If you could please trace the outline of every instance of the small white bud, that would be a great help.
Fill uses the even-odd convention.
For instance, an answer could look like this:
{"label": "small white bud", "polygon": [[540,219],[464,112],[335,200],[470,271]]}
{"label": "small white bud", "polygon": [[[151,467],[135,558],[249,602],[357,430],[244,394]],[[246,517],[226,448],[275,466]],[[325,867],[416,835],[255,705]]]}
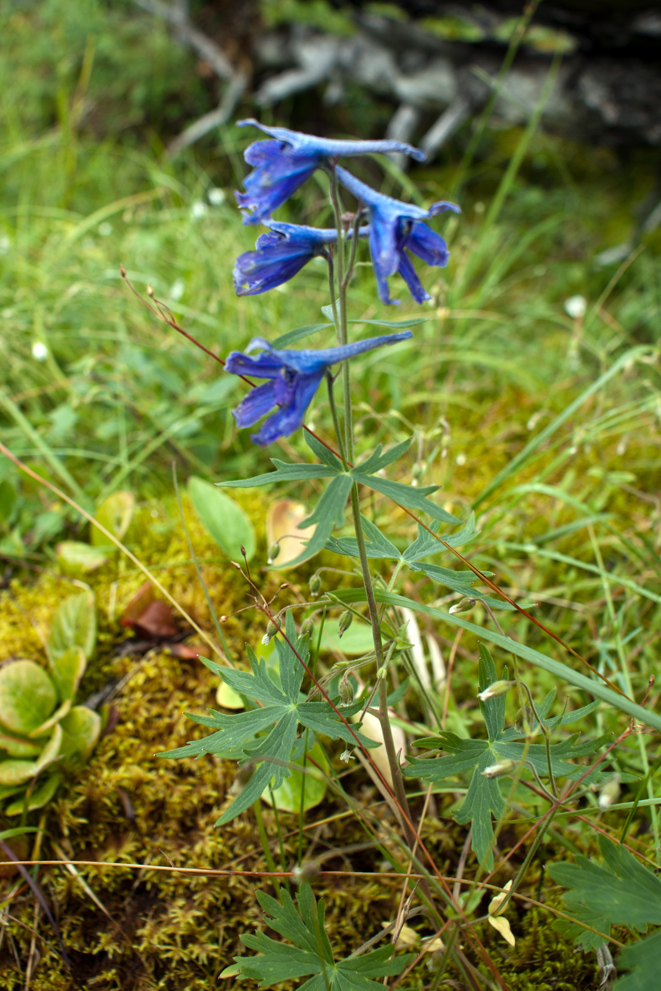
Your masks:
{"label": "small white bud", "polygon": [[516,766],[516,762],[510,759],[507,759],[489,766],[482,771],[482,775],[490,779],[510,774]]}
{"label": "small white bud", "polygon": [[611,780],[607,782],[600,792],[598,800],[598,806],[602,811],[606,811],[616,802],[620,795],[619,775],[615,774]]}
{"label": "small white bud", "polygon": [[488,699],[505,695],[516,682],[511,681],[498,681],[494,682],[484,690],[476,695],[480,701],[485,701]]}
{"label": "small white bud", "polygon": [[475,606],[476,600],[472,598],[462,598],[461,600],[450,607],[448,611],[450,615],[453,615],[469,611]]}

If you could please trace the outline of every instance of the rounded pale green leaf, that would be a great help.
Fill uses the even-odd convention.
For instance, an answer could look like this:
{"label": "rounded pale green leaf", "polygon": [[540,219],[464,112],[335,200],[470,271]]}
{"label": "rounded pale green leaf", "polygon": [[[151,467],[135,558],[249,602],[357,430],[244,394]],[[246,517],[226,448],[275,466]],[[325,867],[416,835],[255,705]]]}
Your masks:
{"label": "rounded pale green leaf", "polygon": [[83,592],[68,597],[60,604],[53,618],[48,645],[51,658],[55,659],[74,647],[79,647],[83,652],[85,658],[89,659],[94,650],[97,632],[95,602],[92,592]]}
{"label": "rounded pale green leaf", "polygon": [[6,815],[11,816],[20,814],[24,811],[30,811],[44,807],[53,797],[61,781],[61,775],[57,772],[48,777],[38,788],[34,789],[27,799],[24,795],[9,804],[4,811]]}
{"label": "rounded pale green leaf", "polygon": [[61,727],[58,723],[54,728],[52,735],[44,747],[36,763],[36,769],[35,774],[39,773],[60,756],[63,740],[63,732]]}
{"label": "rounded pale green leaf", "polygon": [[15,759],[8,759],[0,762],[0,785],[13,786],[22,784],[30,780],[37,773],[38,767],[37,763],[34,761]]}
{"label": "rounded pale green leaf", "polygon": [[71,707],[71,699],[66,699],[47,720],[29,734],[30,738],[38,741],[46,735],[66,714]]}
{"label": "rounded pale green leaf", "polygon": [[98,569],[107,562],[107,557],[103,550],[85,543],[76,541],[64,541],[57,544],[56,549],[56,555],[59,568],[63,574],[75,576],[85,575]]}
{"label": "rounded pale green leaf", "polygon": [[[119,540],[123,538],[129,527],[135,508],[135,497],[130,491],[120,491],[108,496],[101,504],[95,512],[95,519]],[[107,551],[113,551],[117,549],[100,530],[92,525],[91,532],[91,544],[96,547],[102,547]]]}
{"label": "rounded pale green leaf", "polygon": [[61,722],[63,737],[61,751],[66,757],[87,761],[98,741],[101,730],[101,718],[96,712],[84,706],[76,706],[67,714]]}
{"label": "rounded pale green leaf", "polygon": [[7,729],[21,735],[28,735],[47,721],[55,709],[57,702],[56,689],[46,671],[32,660],[17,660],[0,669],[0,723]]}
{"label": "rounded pale green leaf", "polygon": [[34,742],[9,733],[5,730],[0,729],[0,750],[13,757],[26,758],[37,757],[41,752],[44,746]]}
{"label": "rounded pale green leaf", "polygon": [[51,653],[51,676],[57,688],[60,701],[72,701],[75,696],[78,686],[86,667],[86,658],[83,649],[79,646],[73,646],[59,655]]}
{"label": "rounded pale green leaf", "polygon": [[251,522],[242,508],[232,499],[215,486],[197,477],[190,477],[188,485],[190,498],[195,511],[201,522],[214,540],[232,560],[242,561],[242,545],[249,561],[253,556],[256,548],[255,532]]}
{"label": "rounded pale green leaf", "polygon": [[[261,796],[263,801],[271,805],[271,795],[278,810],[297,813],[301,810],[301,800],[303,796],[303,811],[307,811],[321,803],[325,795],[327,786],[326,781],[317,776],[317,768],[308,762],[306,766],[310,769],[311,773],[304,773],[300,771],[295,771],[277,788],[272,792],[268,788]],[[319,743],[315,744],[308,754],[322,770],[326,770],[328,765],[324,752]],[[303,766],[302,758],[293,763]]]}

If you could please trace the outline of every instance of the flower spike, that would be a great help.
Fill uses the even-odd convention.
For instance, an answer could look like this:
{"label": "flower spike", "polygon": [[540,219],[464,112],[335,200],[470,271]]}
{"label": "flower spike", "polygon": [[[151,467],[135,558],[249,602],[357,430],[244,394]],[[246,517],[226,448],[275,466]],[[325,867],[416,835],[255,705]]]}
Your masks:
{"label": "flower spike", "polygon": [[448,263],[449,253],[445,241],[421,221],[448,210],[459,213],[459,207],[453,203],[442,201],[436,202],[427,210],[392,198],[376,191],[338,165],[336,172],[338,180],[367,208],[370,218],[370,247],[380,300],[385,304],[398,303],[389,297],[387,278],[397,272],[403,277],[414,299],[421,303],[431,298],[422,285],[409,259],[404,253],[405,248],[414,253],[429,265],[443,267]]}
{"label": "flower spike", "polygon": [[[333,229],[320,229],[298,225],[266,221],[270,231],[258,237],[254,251],[244,252],[237,258],[234,269],[234,284],[237,296],[257,295],[283,284],[295,275],[315,256],[326,256],[326,246],[337,242],[337,231]],[[366,237],[370,228],[364,227],[359,232],[359,236]]]}
{"label": "flower spike", "polygon": [[288,436],[302,426],[304,415],[328,368],[337,363],[386,345],[393,344],[412,337],[411,331],[403,331],[395,334],[380,336],[327,349],[310,350],[277,350],[263,338],[254,338],[246,350],[248,352],[261,348],[263,352],[254,358],[240,352],[231,352],[226,361],[225,369],[231,373],[243,376],[252,376],[268,380],[262,385],[257,387],[243,399],[233,413],[239,428],[252,426],[275,407],[279,407],[252,437],[253,441],[264,448],[282,436]]}
{"label": "flower spike", "polygon": [[279,127],[268,127],[253,119],[238,121],[238,126],[255,126],[271,138],[253,143],[245,150],[244,159],[255,168],[242,182],[247,192],[235,194],[240,207],[244,210],[244,224],[258,224],[270,216],[274,210],[285,202],[312,174],[323,163],[340,157],[376,153],[402,152],[420,161],[425,160],[425,153],[406,143],[392,140],[358,141],[325,139]]}

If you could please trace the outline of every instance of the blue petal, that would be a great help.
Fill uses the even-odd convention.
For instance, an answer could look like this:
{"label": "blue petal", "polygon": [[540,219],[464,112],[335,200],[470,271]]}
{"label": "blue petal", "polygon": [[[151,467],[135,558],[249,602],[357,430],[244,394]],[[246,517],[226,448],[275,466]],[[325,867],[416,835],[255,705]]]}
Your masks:
{"label": "blue petal", "polygon": [[405,281],[414,300],[418,303],[424,303],[432,298],[426,291],[422,285],[410,261],[403,252],[400,257],[398,271]]}
{"label": "blue petal", "polygon": [[398,265],[398,253],[397,220],[382,216],[378,211],[373,211],[371,218],[369,243],[373,264],[377,277],[385,278],[396,273]]}
{"label": "blue petal", "polygon": [[237,408],[232,411],[238,427],[242,428],[252,426],[272,409],[277,404],[274,382],[270,381],[254,389],[242,400]]}
{"label": "blue petal", "polygon": [[288,436],[294,432],[302,426],[305,414],[315,394],[323,377],[324,369],[316,374],[299,376],[292,401],[271,416],[251,439],[260,446],[267,446],[283,436]]}
{"label": "blue petal", "polygon": [[244,160],[249,164],[256,167],[267,166],[275,161],[282,152],[282,145],[280,141],[274,140],[255,141],[244,151]]}
{"label": "blue petal", "polygon": [[407,248],[431,266],[445,267],[448,263],[449,253],[445,240],[421,222],[414,222],[409,235],[405,242]]}
{"label": "blue petal", "polygon": [[282,362],[276,354],[265,351],[256,358],[252,358],[240,352],[229,353],[225,363],[225,370],[233,374],[244,376],[252,375],[259,378],[276,378],[282,371]]}
{"label": "blue petal", "polygon": [[233,273],[235,292],[240,296],[257,295],[283,284],[296,275],[313,257],[313,252],[296,250],[284,244],[281,250],[274,250],[268,253],[256,251],[244,253],[237,258]]}
{"label": "blue petal", "polygon": [[[269,217],[271,213],[286,201],[312,174],[319,164],[318,156],[303,155],[295,156],[288,150],[280,150],[278,155],[269,156],[243,180],[246,193],[235,192],[235,196],[240,207],[248,212],[244,217],[244,223],[256,224]],[[259,142],[258,144],[270,144],[270,142]]]}

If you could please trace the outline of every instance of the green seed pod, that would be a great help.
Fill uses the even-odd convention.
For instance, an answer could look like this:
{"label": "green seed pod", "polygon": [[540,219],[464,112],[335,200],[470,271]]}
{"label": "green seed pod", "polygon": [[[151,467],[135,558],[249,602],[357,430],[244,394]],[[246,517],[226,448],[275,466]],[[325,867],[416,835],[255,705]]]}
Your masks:
{"label": "green seed pod", "polygon": [[341,705],[349,705],[353,702],[354,696],[354,691],[353,686],[345,674],[339,684],[339,694],[341,701]]}
{"label": "green seed pod", "polygon": [[280,543],[274,543],[270,548],[268,554],[268,563],[272,565],[280,554]]}
{"label": "green seed pod", "polygon": [[338,637],[341,638],[351,625],[353,621],[353,613],[346,609],[340,616],[338,626]]}
{"label": "green seed pod", "polygon": [[322,586],[322,582],[320,576],[317,574],[313,574],[309,581],[309,586],[310,594],[313,598],[318,596]]}
{"label": "green seed pod", "polygon": [[308,635],[311,639],[314,632],[315,626],[313,619],[309,617],[301,624],[300,631],[301,635]]}

